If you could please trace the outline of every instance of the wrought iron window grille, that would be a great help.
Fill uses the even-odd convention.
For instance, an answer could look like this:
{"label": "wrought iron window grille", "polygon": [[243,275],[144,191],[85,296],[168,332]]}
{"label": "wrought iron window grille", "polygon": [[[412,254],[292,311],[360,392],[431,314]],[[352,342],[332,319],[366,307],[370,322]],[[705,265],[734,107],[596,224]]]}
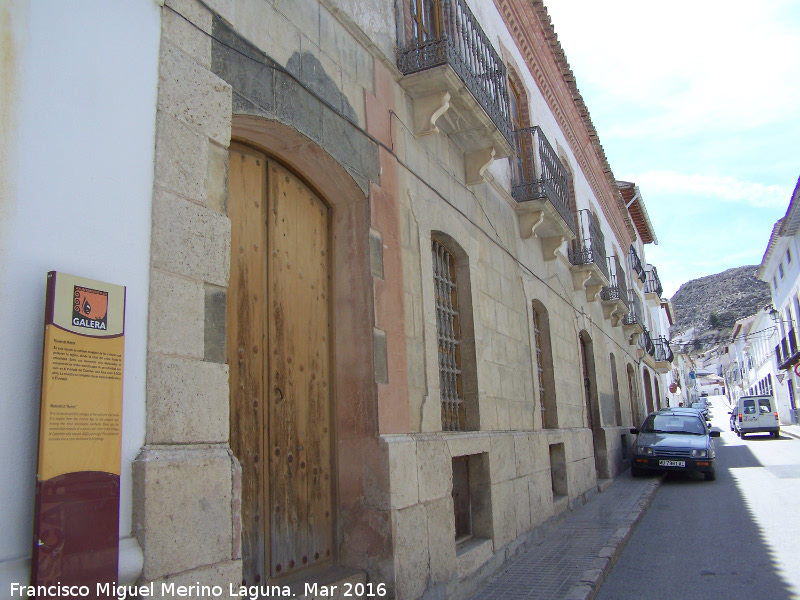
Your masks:
{"label": "wrought iron window grille", "polygon": [[465,429],[465,410],[462,391],[459,315],[457,297],[457,284],[455,276],[455,260],[448,250],[437,240],[433,239],[432,244],[436,313],[442,422],[442,429],[446,431],[460,431]]}

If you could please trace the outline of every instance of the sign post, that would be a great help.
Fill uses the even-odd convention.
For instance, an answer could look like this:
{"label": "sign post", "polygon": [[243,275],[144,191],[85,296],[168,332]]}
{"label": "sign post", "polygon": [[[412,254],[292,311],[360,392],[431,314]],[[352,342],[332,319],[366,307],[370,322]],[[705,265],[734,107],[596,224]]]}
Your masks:
{"label": "sign post", "polygon": [[88,585],[93,598],[98,583],[116,582],[118,565],[119,491],[121,445],[125,296],[125,287],[50,271],[47,283],[40,408],[39,438],[31,579],[31,585]]}

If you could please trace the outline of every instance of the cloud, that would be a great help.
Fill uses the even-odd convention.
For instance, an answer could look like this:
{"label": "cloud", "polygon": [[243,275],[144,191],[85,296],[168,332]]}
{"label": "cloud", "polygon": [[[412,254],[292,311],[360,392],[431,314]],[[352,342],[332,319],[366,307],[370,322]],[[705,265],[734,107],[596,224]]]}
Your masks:
{"label": "cloud", "polygon": [[603,137],[666,139],[696,134],[700,131],[719,131],[759,127],[770,123],[799,120],[797,100],[800,95],[800,13],[796,0],[762,0],[754,11],[750,0],[708,0],[692,3],[689,13],[683,3],[664,4],[631,0],[545,0],[555,28],[576,75],[579,88],[592,97],[604,97],[605,108],[592,118],[600,117]]}
{"label": "cloud", "polygon": [[787,206],[792,194],[793,188],[779,185],[767,185],[756,182],[739,180],[731,176],[722,176],[680,173],[669,171],[658,171],[654,170],[633,175],[629,179],[638,185],[646,197],[659,194],[711,197],[719,201],[734,203],[742,203],[756,207],[771,207],[778,208]]}

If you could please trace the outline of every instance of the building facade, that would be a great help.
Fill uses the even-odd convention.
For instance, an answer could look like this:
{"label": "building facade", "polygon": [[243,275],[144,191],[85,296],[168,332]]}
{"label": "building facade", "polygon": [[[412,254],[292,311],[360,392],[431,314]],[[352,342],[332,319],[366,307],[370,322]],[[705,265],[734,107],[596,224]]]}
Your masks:
{"label": "building facade", "polygon": [[[41,318],[45,272],[56,269],[128,286],[122,463],[120,581],[218,584],[358,580],[384,585],[391,598],[462,597],[535,538],[537,528],[584,501],[629,466],[630,427],[667,402],[671,356],[657,270],[643,260],[644,245],[656,240],[638,188],[614,179],[542,2],[503,0],[482,4],[460,0],[350,1],[136,0],[110,10],[5,6],[4,37],[19,53],[2,67],[19,88],[19,98],[2,96],[14,127],[3,130],[3,151],[25,149],[7,168],[2,265],[22,312],[0,305],[14,329],[5,329],[3,379],[15,382],[5,393],[20,399],[3,425],[1,529],[11,532],[0,548],[1,582],[25,580],[28,565],[36,446]],[[62,115],[31,101],[44,97],[56,81],[64,84]],[[53,178],[36,174],[57,164],[51,150],[69,158]],[[106,52],[100,63],[71,51]],[[82,36],[88,19],[94,25],[88,46]],[[52,53],[62,61],[46,67],[41,57]]]}
{"label": "building facade", "polygon": [[791,197],[785,216],[775,224],[757,274],[759,278],[769,284],[772,298],[772,305],[768,308],[774,333],[769,340],[768,352],[773,371],[769,376],[776,381],[771,387],[775,390],[781,423],[794,424],[800,422],[798,391],[800,380],[796,367],[800,359],[797,340],[797,324],[800,317],[800,268],[798,264],[798,253],[800,249],[798,227],[800,223],[800,180]]}

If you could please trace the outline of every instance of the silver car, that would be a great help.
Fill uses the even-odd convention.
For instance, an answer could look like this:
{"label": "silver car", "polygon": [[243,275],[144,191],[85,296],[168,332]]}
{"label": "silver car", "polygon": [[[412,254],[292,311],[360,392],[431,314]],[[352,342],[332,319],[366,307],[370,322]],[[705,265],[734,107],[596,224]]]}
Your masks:
{"label": "silver car", "polygon": [[695,409],[666,409],[649,414],[640,429],[632,428],[631,433],[637,435],[636,441],[633,446],[631,472],[634,477],[642,476],[649,472],[658,471],[693,471],[703,473],[706,480],[716,480],[714,441],[710,438],[720,437],[720,431],[711,431],[706,422]]}

